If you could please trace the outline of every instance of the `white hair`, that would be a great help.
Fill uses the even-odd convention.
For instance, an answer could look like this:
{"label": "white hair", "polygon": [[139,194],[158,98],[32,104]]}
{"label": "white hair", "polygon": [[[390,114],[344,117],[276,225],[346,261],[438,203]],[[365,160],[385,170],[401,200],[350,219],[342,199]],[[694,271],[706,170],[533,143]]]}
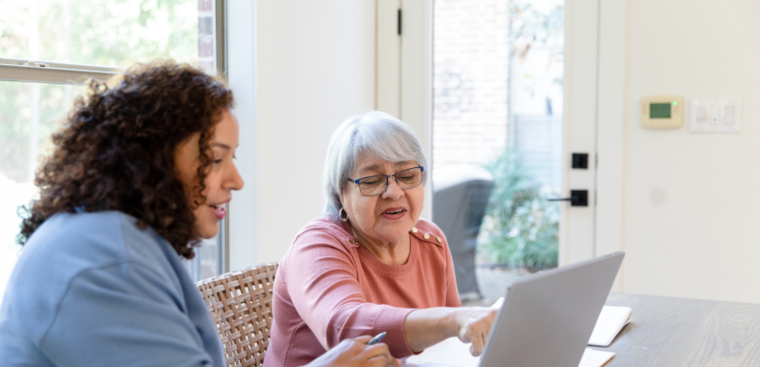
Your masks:
{"label": "white hair", "polygon": [[[339,195],[348,183],[349,175],[359,164],[362,157],[374,157],[395,163],[410,161],[415,161],[419,166],[423,166],[427,173],[426,160],[419,140],[409,127],[394,117],[386,113],[378,111],[373,111],[362,115],[356,115],[348,118],[338,127],[331,137],[325,161],[323,180],[326,203],[323,214],[336,221],[340,221],[339,212],[342,207]],[[427,174],[423,174],[423,185],[427,179]]]}

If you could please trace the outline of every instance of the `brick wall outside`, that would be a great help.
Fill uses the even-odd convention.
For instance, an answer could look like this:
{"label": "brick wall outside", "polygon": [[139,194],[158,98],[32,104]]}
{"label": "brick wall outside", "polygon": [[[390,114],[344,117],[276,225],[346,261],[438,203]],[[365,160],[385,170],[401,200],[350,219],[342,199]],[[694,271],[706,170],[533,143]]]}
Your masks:
{"label": "brick wall outside", "polygon": [[508,9],[509,1],[503,0],[434,0],[434,70],[433,167],[440,167],[459,164],[481,165],[493,159],[503,151],[507,144],[508,127],[509,19]]}
{"label": "brick wall outside", "polygon": [[199,63],[202,69],[208,73],[214,75],[216,74],[215,63],[215,46],[214,7],[214,0],[198,0],[198,39]]}

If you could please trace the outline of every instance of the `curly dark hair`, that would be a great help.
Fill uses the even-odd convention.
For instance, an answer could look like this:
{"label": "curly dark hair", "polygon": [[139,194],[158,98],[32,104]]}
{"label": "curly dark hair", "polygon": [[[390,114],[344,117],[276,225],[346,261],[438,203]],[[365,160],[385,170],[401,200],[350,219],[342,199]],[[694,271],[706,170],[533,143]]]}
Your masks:
{"label": "curly dark hair", "polygon": [[137,218],[139,227],[149,226],[170,243],[181,257],[194,258],[194,248],[199,239],[192,210],[203,203],[195,200],[191,204],[175,170],[175,148],[191,135],[200,132],[199,148],[201,153],[195,189],[201,201],[207,199],[200,194],[205,188],[203,183],[211,164],[209,142],[224,111],[233,106],[232,92],[224,82],[190,65],[159,60],[146,64],[136,64],[108,83],[89,80],[85,95],[77,98],[60,131],[52,135],[53,151],[43,161],[36,174],[35,183],[41,196],[26,207],[18,242],[23,245],[40,225],[53,215],[64,212],[116,210]]}

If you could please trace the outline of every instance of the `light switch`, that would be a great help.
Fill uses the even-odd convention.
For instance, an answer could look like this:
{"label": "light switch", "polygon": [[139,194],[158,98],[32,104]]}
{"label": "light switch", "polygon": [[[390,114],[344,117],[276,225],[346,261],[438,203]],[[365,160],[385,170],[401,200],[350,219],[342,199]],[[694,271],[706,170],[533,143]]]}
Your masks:
{"label": "light switch", "polygon": [[697,98],[690,101],[689,115],[688,119],[690,132],[711,133],[736,133],[740,132],[741,118],[741,99],[737,98],[723,98],[705,99]]}
{"label": "light switch", "polygon": [[734,124],[735,120],[735,113],[736,107],[733,105],[726,105],[724,108],[723,123],[726,125],[730,125]]}
{"label": "light switch", "polygon": [[696,120],[701,123],[706,122],[707,116],[706,107],[703,105],[700,105],[696,106]]}
{"label": "light switch", "polygon": [[716,105],[711,105],[710,110],[710,119],[711,123],[715,125],[720,124],[720,106]]}

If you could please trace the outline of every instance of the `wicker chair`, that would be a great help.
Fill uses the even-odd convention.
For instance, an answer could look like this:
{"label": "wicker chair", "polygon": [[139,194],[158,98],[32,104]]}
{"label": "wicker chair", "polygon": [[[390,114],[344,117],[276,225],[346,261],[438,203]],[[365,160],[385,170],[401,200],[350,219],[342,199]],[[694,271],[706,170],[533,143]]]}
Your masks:
{"label": "wicker chair", "polygon": [[196,285],[202,294],[220,335],[229,367],[254,367],[263,366],[264,357],[270,341],[270,330],[272,323],[272,305],[274,278],[278,267],[278,263],[269,263],[239,271],[231,272],[212,278],[200,281]]}

